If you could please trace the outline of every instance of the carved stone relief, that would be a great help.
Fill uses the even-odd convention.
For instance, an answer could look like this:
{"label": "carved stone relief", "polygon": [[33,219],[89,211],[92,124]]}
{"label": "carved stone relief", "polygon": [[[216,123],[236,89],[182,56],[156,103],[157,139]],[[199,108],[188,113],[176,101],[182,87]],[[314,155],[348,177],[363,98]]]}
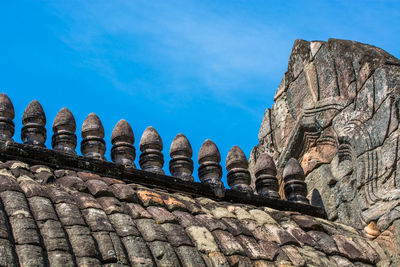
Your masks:
{"label": "carved stone relief", "polygon": [[366,234],[375,237],[388,229],[400,218],[400,184],[399,135],[400,61],[379,48],[351,41],[331,39],[326,42],[306,42],[298,39],[294,45],[288,68],[275,96],[275,104],[265,113],[259,134],[259,143],[253,150],[249,161],[251,174],[258,156],[264,152],[270,153],[276,163],[278,170],[277,176],[280,181],[280,194],[284,197],[281,170],[291,156],[299,160],[305,172],[308,189],[308,199],[324,207],[329,219],[352,225],[360,229],[366,229]]}

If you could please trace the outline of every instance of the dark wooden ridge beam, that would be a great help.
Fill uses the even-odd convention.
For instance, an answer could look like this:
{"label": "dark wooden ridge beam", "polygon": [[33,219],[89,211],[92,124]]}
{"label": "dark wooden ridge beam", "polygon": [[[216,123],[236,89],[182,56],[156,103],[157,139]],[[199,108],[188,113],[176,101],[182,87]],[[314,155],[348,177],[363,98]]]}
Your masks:
{"label": "dark wooden ridge beam", "polygon": [[148,172],[111,162],[83,157],[41,147],[21,144],[10,141],[4,142],[0,140],[0,161],[17,160],[34,165],[45,165],[57,169],[69,169],[77,171],[86,171],[98,174],[102,176],[112,177],[123,181],[129,184],[133,183],[153,188],[157,188],[174,192],[182,192],[190,195],[207,197],[219,201],[224,201],[234,203],[249,204],[261,207],[268,207],[283,211],[294,211],[313,216],[323,218],[325,213],[323,208],[306,204],[291,202],[284,200],[274,199],[263,197],[253,194],[245,194],[233,190],[227,189],[223,198],[217,198],[209,187],[201,183],[193,182],[183,181],[175,177]]}

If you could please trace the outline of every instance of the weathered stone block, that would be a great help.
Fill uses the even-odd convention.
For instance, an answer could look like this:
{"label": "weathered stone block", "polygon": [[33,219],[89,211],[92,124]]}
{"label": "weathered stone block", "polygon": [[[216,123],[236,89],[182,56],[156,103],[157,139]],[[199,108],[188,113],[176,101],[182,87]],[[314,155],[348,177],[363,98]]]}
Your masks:
{"label": "weathered stone block", "polygon": [[10,223],[12,230],[14,240],[16,244],[23,244],[40,245],[38,230],[35,223],[34,219],[31,217],[21,213],[22,214],[15,215],[9,218]]}
{"label": "weathered stone block", "polygon": [[22,266],[44,266],[45,264],[43,256],[43,252],[40,246],[31,245],[25,244],[27,245],[16,245],[16,252],[18,256],[19,264]]}
{"label": "weathered stone block", "polygon": [[29,204],[31,208],[32,213],[35,219],[36,220],[40,221],[52,219],[53,220],[57,220],[57,216],[53,207],[52,203],[48,198],[40,197],[32,197],[28,199]]}
{"label": "weathered stone block", "polygon": [[85,192],[87,189],[87,187],[83,180],[78,177],[74,176],[64,176],[62,177],[57,179],[56,182],[58,184],[66,188],[72,188],[76,190],[81,192]]}
{"label": "weathered stone block", "polygon": [[246,253],[247,256],[254,260],[255,259],[266,259],[265,255],[266,253],[263,249],[257,242],[254,238],[243,235],[240,235],[235,238],[240,242]]}
{"label": "weathered stone block", "polygon": [[88,227],[80,226],[76,225],[78,226],[69,226],[65,228],[69,238],[73,251],[74,255],[77,257],[97,257],[97,252],[95,243],[91,235],[91,233]]}
{"label": "weathered stone block", "polygon": [[166,223],[161,225],[169,242],[172,246],[177,247],[184,245],[188,245],[191,246],[192,244],[184,229],[181,225],[169,223]]}
{"label": "weathered stone block", "polygon": [[194,243],[199,251],[208,253],[213,252],[218,252],[219,250],[214,238],[210,231],[208,231],[205,227],[197,226],[190,226],[186,228],[186,231],[191,238]]}
{"label": "weathered stone block", "polygon": [[48,261],[49,259],[50,266],[75,266],[75,264],[73,258],[71,254],[64,251],[51,251],[47,253]]}
{"label": "weathered stone block", "polygon": [[186,227],[193,226],[198,226],[202,225],[195,219],[195,217],[190,214],[191,213],[180,211],[174,211],[173,213],[176,217],[180,225],[181,225],[186,228]]}
{"label": "weathered stone block", "polygon": [[87,223],[92,231],[114,231],[114,230],[106,214],[103,210],[91,208],[89,208],[84,210],[83,209],[82,213],[84,216]]}
{"label": "weathered stone block", "polygon": [[129,202],[137,202],[138,200],[136,195],[134,191],[129,185],[123,184],[112,184],[114,185],[110,186],[110,189],[114,196],[118,198],[119,200]]}
{"label": "weathered stone block", "polygon": [[134,266],[154,266],[151,253],[143,239],[139,237],[128,236],[121,239],[127,251],[130,263]]}
{"label": "weathered stone block", "polygon": [[5,239],[0,239],[0,265],[3,266],[12,266],[16,265],[16,259],[13,252],[12,245],[9,240]]}
{"label": "weathered stone block", "polygon": [[236,254],[241,255],[245,255],[244,249],[242,248],[241,244],[236,241],[235,237],[228,232],[226,231],[216,230],[212,232],[212,233],[220,247],[222,251],[225,255],[232,255]]}
{"label": "weathered stone block", "polygon": [[157,266],[179,266],[180,264],[178,259],[172,247],[169,243],[160,241],[149,242],[148,245],[156,262]]}
{"label": "weathered stone block", "polygon": [[163,201],[161,195],[155,192],[150,191],[142,189],[138,189],[140,190],[137,190],[137,195],[139,199],[139,200],[143,205],[147,207],[150,206],[163,206]]}
{"label": "weathered stone block", "polygon": [[225,224],[220,220],[216,219],[216,218],[209,214],[200,214],[195,216],[196,220],[202,225],[206,227],[209,231],[213,231],[218,229],[222,230],[226,230],[227,228]]}
{"label": "weathered stone block", "polygon": [[136,220],[135,221],[136,225],[142,236],[147,242],[158,241],[167,241],[167,240],[163,231],[160,225],[156,224],[154,220],[150,219],[138,219]]}
{"label": "weathered stone block", "polygon": [[165,209],[166,208],[154,206],[151,206],[147,208],[147,211],[150,213],[157,224],[168,223],[166,222],[172,223],[177,221],[174,215],[170,212]]}
{"label": "weathered stone block", "polygon": [[97,200],[101,206],[102,208],[108,215],[116,213],[124,213],[125,211],[125,205],[123,204],[114,197],[98,197]]}
{"label": "weathered stone block", "polygon": [[176,247],[176,252],[180,260],[180,261],[184,267],[189,267],[194,266],[205,267],[205,265],[200,254],[199,253],[194,247],[186,246],[181,246],[177,248]]}
{"label": "weathered stone block", "polygon": [[125,252],[125,249],[122,243],[122,239],[115,233],[114,232],[110,232],[110,237],[113,244],[114,250],[114,251],[107,252],[112,255],[116,258],[117,262],[117,264],[122,265],[128,264],[128,256]]}
{"label": "weathered stone block", "polygon": [[111,238],[109,232],[105,232],[103,231],[101,232],[96,232],[92,233],[93,236],[96,242],[98,250],[100,254],[102,262],[117,262],[116,252],[115,252],[113,243]]}
{"label": "weathered stone block", "polygon": [[84,209],[91,208],[100,209],[102,208],[100,204],[98,202],[91,194],[77,192],[72,194],[73,197],[80,209]]}
{"label": "weathered stone block", "polygon": [[128,215],[120,213],[117,213],[109,215],[109,218],[112,224],[118,235],[122,237],[127,236],[133,235],[134,236],[138,236],[140,235],[132,218]]}
{"label": "weathered stone block", "polygon": [[0,196],[2,200],[4,207],[5,210],[8,216],[12,216],[16,214],[23,213],[30,214],[30,213],[27,202],[23,193],[18,192],[14,191],[6,191],[0,193]]}
{"label": "weathered stone block", "polygon": [[114,196],[106,183],[101,180],[93,179],[91,179],[86,181],[86,184],[88,188],[90,193],[94,196],[98,197],[107,196],[113,197]]}
{"label": "weathered stone block", "polygon": [[67,240],[63,229],[61,223],[55,220],[47,220],[47,221],[39,223],[39,225],[40,233],[47,251],[55,251],[57,250],[69,252],[69,248]]}
{"label": "weathered stone block", "polygon": [[55,205],[56,210],[59,218],[62,223],[64,226],[81,225],[86,225],[84,218],[81,213],[77,205],[68,203],[60,203]]}

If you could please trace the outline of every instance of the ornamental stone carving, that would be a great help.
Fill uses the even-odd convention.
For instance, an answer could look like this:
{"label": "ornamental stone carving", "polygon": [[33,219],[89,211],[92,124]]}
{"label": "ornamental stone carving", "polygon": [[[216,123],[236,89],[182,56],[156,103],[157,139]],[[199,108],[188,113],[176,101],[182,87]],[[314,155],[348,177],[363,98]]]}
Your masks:
{"label": "ornamental stone carving", "polygon": [[185,181],[195,181],[192,175],[193,171],[193,162],[191,158],[193,154],[191,145],[185,135],[179,133],[174,139],[171,145],[170,150],[170,155],[171,159],[169,163],[169,168],[171,175],[179,178]]}
{"label": "ornamental stone carving", "polygon": [[214,142],[209,139],[207,139],[202,145],[199,152],[198,157],[199,168],[198,169],[198,175],[201,182],[209,186],[214,192],[217,196],[221,197],[225,194],[225,189],[223,183],[221,182],[222,174],[222,168],[220,164],[221,158],[220,153],[217,147]]}
{"label": "ornamental stone carving", "polygon": [[163,147],[163,143],[161,138],[157,131],[152,126],[148,126],[145,130],[141,138],[140,145],[140,151],[142,152],[139,159],[139,163],[142,170],[161,174],[165,174],[162,168],[164,164],[164,158],[162,152]]}
{"label": "ornamental stone carving", "polygon": [[53,149],[66,152],[67,153],[76,154],[75,150],[77,143],[77,138],[75,134],[76,128],[76,123],[73,115],[70,110],[66,108],[62,108],[58,113],[54,120],[52,130],[53,128],[52,145]]}
{"label": "ornamental stone carving", "polygon": [[113,162],[120,164],[131,166],[136,168],[134,161],[136,155],[135,149],[133,145],[135,140],[132,128],[126,120],[121,119],[115,126],[112,132],[111,138],[111,142],[113,146],[111,150],[111,158]]}
{"label": "ornamental stone carving", "polygon": [[24,144],[27,144],[39,146],[45,146],[46,137],[46,130],[45,126],[46,122],[46,117],[43,109],[41,105],[37,100],[32,100],[26,108],[23,114],[22,121],[24,126],[21,130],[21,139]]}
{"label": "ornamental stone carving", "polygon": [[[277,177],[280,183],[280,194],[284,196],[285,182],[281,171],[291,158],[297,159],[303,168],[308,189],[307,199],[312,199],[325,208],[328,219],[357,227],[371,237],[383,238],[390,233],[399,238],[400,228],[400,162],[399,135],[400,61],[384,51],[376,47],[351,41],[331,39],[326,42],[297,40],[294,44],[288,67],[274,98],[275,104],[265,112],[259,134],[259,143],[252,152],[250,158],[250,171],[254,175],[256,162],[262,153],[267,152],[271,154],[278,167]],[[400,251],[400,243],[388,242],[388,249]],[[256,179],[253,175],[253,187]]]}
{"label": "ornamental stone carving", "polygon": [[254,169],[255,175],[255,187],[258,194],[259,195],[267,197],[279,199],[280,197],[278,192],[279,188],[278,180],[276,176],[277,172],[276,166],[271,156],[267,153],[262,153],[258,158]]}
{"label": "ornamental stone carving", "polygon": [[83,123],[81,131],[82,138],[81,145],[81,151],[83,156],[96,159],[105,160],[104,154],[105,154],[106,147],[104,139],[104,129],[100,119],[95,113],[90,113],[86,118]]}
{"label": "ornamental stone carving", "polygon": [[227,177],[228,184],[231,189],[246,193],[252,192],[250,185],[251,179],[250,174],[248,170],[248,164],[247,159],[243,151],[237,146],[233,146],[229,152],[226,159],[226,168],[228,172]]}
{"label": "ornamental stone carving", "polygon": [[8,96],[6,94],[2,93],[0,95],[0,140],[7,141],[12,140],[13,134],[14,136],[15,126],[13,120],[15,116],[14,108],[12,103]]}

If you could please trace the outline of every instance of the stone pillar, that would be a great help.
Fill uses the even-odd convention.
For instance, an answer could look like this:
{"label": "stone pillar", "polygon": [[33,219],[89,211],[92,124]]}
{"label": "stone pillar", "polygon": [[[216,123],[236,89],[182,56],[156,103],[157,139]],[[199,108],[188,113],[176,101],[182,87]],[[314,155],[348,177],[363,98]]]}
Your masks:
{"label": "stone pillar", "polygon": [[13,140],[12,138],[14,134],[15,128],[13,121],[15,114],[13,105],[11,101],[7,95],[1,92],[0,97],[0,140],[5,141]]}
{"label": "stone pillar", "polygon": [[283,172],[284,188],[285,195],[288,201],[304,203],[309,204],[307,197],[306,199],[307,191],[307,186],[304,181],[305,177],[304,172],[301,166],[297,160],[293,158],[288,160]]}
{"label": "stone pillar", "polygon": [[227,177],[228,184],[232,190],[236,190],[241,192],[248,193],[252,192],[250,185],[251,178],[248,169],[248,162],[246,157],[243,151],[237,146],[233,146],[230,150],[227,156],[226,161],[226,168],[228,172]]}
{"label": "stone pillar", "polygon": [[114,163],[121,164],[131,166],[136,168],[134,161],[136,156],[135,149],[133,145],[135,140],[133,131],[131,127],[127,121],[122,118],[115,126],[112,132],[111,138],[111,142],[113,146],[111,150],[111,158]]}
{"label": "stone pillar", "polygon": [[164,160],[162,152],[163,146],[162,140],[160,136],[156,130],[152,126],[148,126],[145,130],[141,138],[140,145],[140,151],[142,152],[139,158],[139,163],[141,168],[145,171],[152,172],[160,174],[164,174],[163,168]]}
{"label": "stone pillar", "polygon": [[61,151],[72,154],[76,154],[75,150],[77,143],[77,138],[75,134],[76,128],[76,123],[73,115],[68,108],[62,108],[58,113],[54,120],[52,130],[53,128],[52,145],[53,149],[56,150]]}
{"label": "stone pillar", "polygon": [[104,139],[104,129],[102,124],[98,116],[94,113],[90,113],[86,118],[83,123],[81,130],[82,141],[81,142],[81,151],[83,156],[90,158],[105,160],[104,154],[105,154],[106,147]]}
{"label": "stone pillar", "polygon": [[26,108],[23,114],[22,121],[24,126],[21,130],[21,139],[24,144],[40,146],[44,147],[46,139],[46,131],[45,126],[46,122],[46,118],[45,114],[41,105],[37,100],[33,100]]}
{"label": "stone pillar", "polygon": [[279,199],[280,197],[278,192],[279,186],[278,180],[276,176],[277,172],[276,166],[271,156],[267,153],[263,153],[258,156],[255,166],[255,174],[256,180],[255,182],[257,194],[261,196]]}
{"label": "stone pillar", "polygon": [[185,135],[179,133],[174,139],[171,145],[170,150],[170,155],[171,159],[169,163],[169,168],[171,175],[185,181],[195,181],[192,175],[193,171],[193,162],[191,158],[193,153],[192,152],[192,148],[188,140]]}
{"label": "stone pillar", "polygon": [[221,197],[225,194],[225,189],[223,183],[221,182],[222,172],[222,168],[219,164],[221,160],[220,153],[216,145],[211,140],[207,139],[202,145],[198,155],[198,161],[199,165],[198,172],[199,178],[201,182],[209,186],[213,191],[216,196]]}

